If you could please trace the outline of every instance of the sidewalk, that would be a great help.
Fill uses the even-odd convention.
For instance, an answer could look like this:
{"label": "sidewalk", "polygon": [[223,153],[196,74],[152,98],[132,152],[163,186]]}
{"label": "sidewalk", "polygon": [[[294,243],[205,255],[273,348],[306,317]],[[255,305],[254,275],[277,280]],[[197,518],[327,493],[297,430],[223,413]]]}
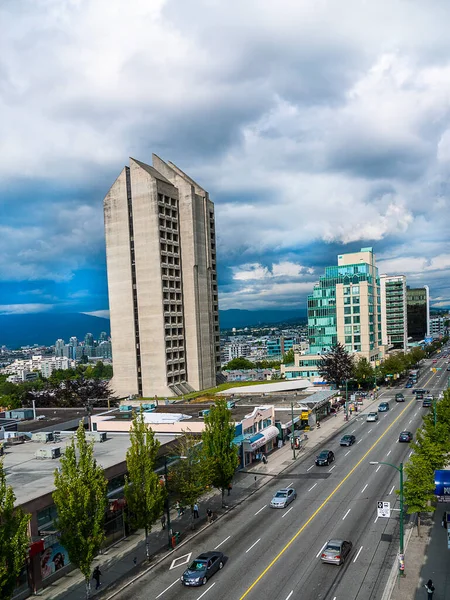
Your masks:
{"label": "sidewalk", "polygon": [[[91,569],[99,564],[102,574],[100,590],[95,591],[95,582],[91,580],[92,596],[107,598],[141,573],[167,556],[172,550],[168,550],[168,532],[157,523],[149,536],[151,560],[149,564],[145,557],[145,545],[142,532],[137,532],[126,539],[120,541],[95,559]],[[259,463],[250,466],[248,470],[238,472],[233,482],[233,488],[230,496],[224,499],[230,506],[224,510],[221,505],[221,494],[216,490],[207,493],[199,500],[200,518],[195,520],[195,531],[191,529],[190,510],[186,511],[182,517],[178,517],[176,511],[171,511],[171,525],[174,532],[179,531],[181,535],[181,544],[195,535],[206,526],[206,509],[210,508],[220,517],[254,493],[283,471],[293,464],[293,453],[289,443],[269,454],[267,464]],[[308,438],[301,449],[296,451],[296,462],[311,454],[337,432],[349,426],[359,413],[346,422],[344,418],[344,412],[342,408],[337,417],[331,416],[321,421],[321,427],[308,432]],[[39,592],[39,596],[46,600],[82,600],[85,596],[85,584],[79,570],[74,570]],[[366,400],[360,412],[366,412],[379,400]]]}

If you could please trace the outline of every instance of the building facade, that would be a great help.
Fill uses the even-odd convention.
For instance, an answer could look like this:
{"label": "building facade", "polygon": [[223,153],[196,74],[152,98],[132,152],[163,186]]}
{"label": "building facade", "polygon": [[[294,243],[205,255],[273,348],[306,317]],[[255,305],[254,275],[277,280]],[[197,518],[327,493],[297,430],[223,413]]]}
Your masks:
{"label": "building facade", "polygon": [[434,337],[438,337],[442,335],[446,335],[448,329],[445,324],[449,322],[449,317],[438,316],[436,317],[430,318],[430,335]]}
{"label": "building facade", "polygon": [[408,339],[412,342],[422,341],[426,337],[430,335],[429,289],[427,285],[420,288],[413,288],[407,287],[407,319]]}
{"label": "building facade", "polygon": [[389,349],[398,349],[406,351],[408,342],[407,317],[406,278],[404,275],[391,276],[381,275],[380,280],[382,328],[382,342],[385,347]]}
{"label": "building facade", "polygon": [[314,287],[313,292],[308,298],[308,334],[310,346],[310,354],[319,356],[328,351],[339,342],[343,345],[348,352],[353,352],[373,363],[383,356],[381,314],[380,281],[372,248],[362,248],[360,252],[338,255],[338,266],[326,267],[325,273]]}
{"label": "building facade", "polygon": [[113,388],[119,396],[134,394],[145,397],[178,395],[214,386],[220,366],[220,354],[214,206],[207,192],[174,165],[153,155],[153,167],[130,158],[130,166],[124,168],[106,196],[104,202],[107,265],[112,345],[114,360]]}

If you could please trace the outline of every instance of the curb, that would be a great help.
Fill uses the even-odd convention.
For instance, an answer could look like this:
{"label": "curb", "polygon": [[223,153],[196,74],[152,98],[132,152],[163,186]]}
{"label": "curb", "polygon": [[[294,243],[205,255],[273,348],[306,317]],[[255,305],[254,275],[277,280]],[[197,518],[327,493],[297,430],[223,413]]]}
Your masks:
{"label": "curb", "polygon": [[[385,589],[381,598],[381,600],[390,600],[392,596],[396,584],[398,573],[398,566],[396,561],[394,561],[391,570]],[[405,554],[416,523],[417,515],[416,515],[412,524],[412,525],[408,531],[405,542]]]}

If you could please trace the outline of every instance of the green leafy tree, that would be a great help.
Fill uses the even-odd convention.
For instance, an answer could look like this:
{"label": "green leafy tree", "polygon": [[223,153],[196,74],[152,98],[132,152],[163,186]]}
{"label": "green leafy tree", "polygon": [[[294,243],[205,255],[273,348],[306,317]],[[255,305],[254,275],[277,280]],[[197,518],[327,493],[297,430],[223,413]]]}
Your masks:
{"label": "green leafy tree", "polygon": [[228,364],[223,367],[224,371],[225,370],[251,369],[255,367],[254,363],[242,357],[238,357],[231,360]]}
{"label": "green leafy tree", "polygon": [[26,561],[29,541],[28,530],[28,525],[30,518],[30,514],[24,514],[22,510],[14,507],[15,501],[15,495],[11,486],[7,486],[3,463],[1,460],[0,465],[0,597],[3,600],[10,600],[13,594],[18,576],[22,567]]}
{"label": "green leafy tree", "polygon": [[191,523],[194,528],[193,509],[194,505],[210,484],[212,476],[209,462],[205,456],[204,450],[201,443],[197,438],[190,436],[185,436],[179,440],[177,447],[177,452],[179,453],[178,460],[171,466],[169,474],[170,492],[176,495],[181,505],[190,507],[191,511]]}
{"label": "green leafy tree", "polygon": [[353,372],[353,376],[357,382],[360,387],[366,388],[373,385],[374,379],[374,370],[367,359],[363,357],[356,361]]}
{"label": "green leafy tree", "polygon": [[290,348],[283,356],[283,364],[290,364],[294,363],[294,352],[293,348]]}
{"label": "green leafy tree", "polygon": [[425,456],[421,454],[414,454],[404,468],[407,478],[404,484],[404,500],[407,506],[407,513],[412,514],[417,513],[417,524],[418,534],[420,537],[420,517],[421,513],[434,511],[435,509],[431,502],[435,500],[434,491],[434,470]]}
{"label": "green leafy tree", "polygon": [[128,474],[125,479],[125,486],[124,490],[128,508],[130,521],[134,527],[145,530],[146,550],[147,560],[150,556],[149,547],[149,534],[153,524],[163,511],[165,496],[165,488],[160,484],[158,476],[155,472],[155,464],[160,444],[155,438],[154,433],[147,425],[144,420],[144,415],[142,411],[134,414],[130,434],[131,445],[127,452],[126,457]]}
{"label": "green leafy tree", "polygon": [[224,503],[224,496],[225,490],[231,482],[239,463],[238,448],[233,442],[235,435],[235,424],[231,417],[231,411],[228,409],[226,400],[220,399],[211,407],[210,411],[205,417],[205,427],[202,436],[205,455],[210,463],[212,475],[212,485],[222,491],[222,506]]}
{"label": "green leafy tree", "polygon": [[318,366],[318,372],[328,383],[333,384],[338,388],[341,383],[352,378],[354,365],[353,356],[348,353],[342,344],[339,343],[332,347],[330,351],[323,355]]}
{"label": "green leafy tree", "polygon": [[87,441],[83,425],[81,421],[77,431],[70,444],[66,447],[65,454],[61,459],[60,469],[55,471],[55,490],[53,497],[57,511],[57,525],[61,534],[61,544],[66,548],[69,558],[73,565],[79,568],[85,579],[86,589],[86,598],[90,597],[90,584],[91,566],[94,558],[98,553],[105,538],[104,529],[105,514],[107,506],[107,482],[103,470],[97,463],[93,454],[93,443]]}

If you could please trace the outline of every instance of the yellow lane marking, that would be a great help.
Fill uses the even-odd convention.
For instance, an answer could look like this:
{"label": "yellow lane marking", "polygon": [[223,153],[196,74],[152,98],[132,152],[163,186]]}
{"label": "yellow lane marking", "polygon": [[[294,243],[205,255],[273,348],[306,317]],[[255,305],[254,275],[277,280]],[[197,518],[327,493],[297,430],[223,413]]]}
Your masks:
{"label": "yellow lane marking", "polygon": [[378,439],[355,465],[323,502],[311,516],[295,534],[264,570],[255,580],[240,598],[242,600],[247,597],[251,590],[255,587],[298,537],[313,520],[353,473],[357,468],[367,457],[402,416],[405,411],[409,408],[414,401],[412,399],[400,413],[398,416]]}

